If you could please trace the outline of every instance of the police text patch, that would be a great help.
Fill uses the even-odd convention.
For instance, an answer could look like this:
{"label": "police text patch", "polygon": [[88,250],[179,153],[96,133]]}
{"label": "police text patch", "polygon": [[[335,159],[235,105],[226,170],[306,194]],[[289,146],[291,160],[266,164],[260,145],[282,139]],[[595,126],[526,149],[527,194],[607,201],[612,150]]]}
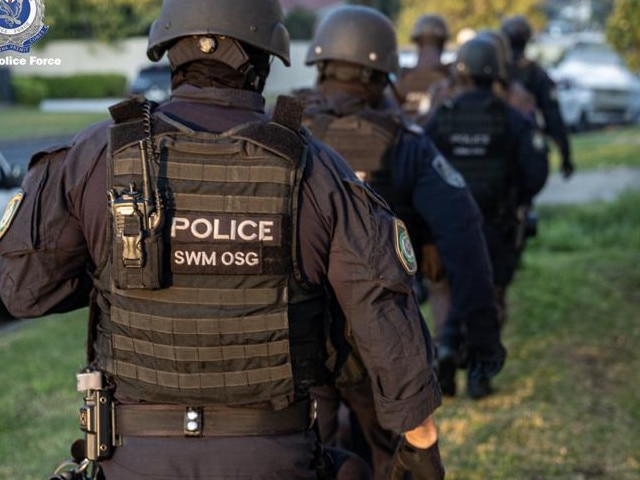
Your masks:
{"label": "police text patch", "polygon": [[238,275],[274,273],[283,269],[280,247],[282,240],[282,218],[272,215],[238,215],[199,213],[185,213],[180,212],[173,217],[171,227],[171,268],[174,273],[191,274],[233,274]]}
{"label": "police text patch", "polygon": [[400,219],[395,219],[395,247],[397,255],[404,269],[410,274],[415,274],[417,271],[417,260],[411,242],[408,231],[404,223]]}
{"label": "police text patch", "polygon": [[19,192],[11,198],[6,207],[3,215],[0,221],[0,240],[9,228],[21,204],[24,197],[24,192]]}

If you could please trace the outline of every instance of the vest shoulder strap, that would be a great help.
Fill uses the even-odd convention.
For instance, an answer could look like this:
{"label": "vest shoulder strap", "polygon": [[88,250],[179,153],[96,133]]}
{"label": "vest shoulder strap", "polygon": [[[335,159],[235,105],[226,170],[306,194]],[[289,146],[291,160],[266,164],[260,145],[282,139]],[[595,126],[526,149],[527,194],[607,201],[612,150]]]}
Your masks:
{"label": "vest shoulder strap", "polygon": [[115,104],[109,107],[109,111],[112,118],[116,124],[142,119],[145,113],[145,109],[147,105],[153,110],[157,107],[158,103],[149,101],[143,95],[137,95]]}
{"label": "vest shoulder strap", "polygon": [[294,131],[287,127],[275,122],[261,122],[252,122],[238,126],[227,133],[231,138],[244,139],[250,141],[271,152],[291,160],[297,161],[301,159],[306,148],[306,142],[300,132]]}

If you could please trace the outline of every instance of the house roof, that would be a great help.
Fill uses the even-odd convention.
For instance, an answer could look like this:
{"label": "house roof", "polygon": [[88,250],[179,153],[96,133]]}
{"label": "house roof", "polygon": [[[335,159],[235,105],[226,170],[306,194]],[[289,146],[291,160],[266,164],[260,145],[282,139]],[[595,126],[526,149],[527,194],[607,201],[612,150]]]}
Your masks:
{"label": "house roof", "polygon": [[344,3],[344,1],[336,0],[280,0],[282,7],[285,12],[295,7],[302,7],[308,10],[314,11],[315,10],[322,9],[327,7]]}

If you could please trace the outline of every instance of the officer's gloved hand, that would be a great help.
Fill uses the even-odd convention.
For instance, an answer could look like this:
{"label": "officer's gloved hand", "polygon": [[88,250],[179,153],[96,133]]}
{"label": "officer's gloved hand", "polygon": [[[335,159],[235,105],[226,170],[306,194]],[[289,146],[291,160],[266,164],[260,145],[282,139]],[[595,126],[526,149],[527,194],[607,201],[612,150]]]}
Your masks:
{"label": "officer's gloved hand", "polygon": [[431,447],[424,449],[418,448],[410,445],[403,436],[395,452],[392,469],[389,480],[404,480],[410,473],[413,480],[443,480],[445,477],[445,471],[441,459],[437,440]]}
{"label": "officer's gloved hand", "polygon": [[16,319],[15,318],[15,317],[9,313],[7,309],[1,299],[0,300],[0,323],[3,322]]}
{"label": "officer's gloved hand", "polygon": [[480,351],[472,352],[470,355],[467,373],[467,394],[474,399],[479,399],[490,395],[493,391],[491,384],[491,379],[501,371],[504,365],[506,358],[506,350],[501,344],[491,353]]}
{"label": "officer's gloved hand", "polygon": [[567,179],[571,177],[575,169],[575,167],[573,163],[570,159],[563,159],[561,166],[561,171],[564,179]]}

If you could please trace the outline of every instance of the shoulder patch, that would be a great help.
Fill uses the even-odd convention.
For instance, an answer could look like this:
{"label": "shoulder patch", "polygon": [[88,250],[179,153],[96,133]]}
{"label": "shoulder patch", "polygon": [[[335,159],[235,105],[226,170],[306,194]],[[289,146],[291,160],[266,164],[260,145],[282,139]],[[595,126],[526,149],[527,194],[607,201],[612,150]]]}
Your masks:
{"label": "shoulder patch", "polygon": [[445,182],[450,185],[457,188],[463,188],[466,186],[466,182],[462,174],[458,171],[441,155],[437,155],[432,162],[432,165],[434,169]]}
{"label": "shoulder patch", "polygon": [[405,224],[400,219],[395,219],[395,247],[397,255],[405,271],[410,274],[415,274],[417,271],[417,262],[414,250],[410,239],[408,230]]}
{"label": "shoulder patch", "polygon": [[21,204],[25,194],[21,191],[17,193],[10,199],[0,220],[0,240],[9,228]]}

